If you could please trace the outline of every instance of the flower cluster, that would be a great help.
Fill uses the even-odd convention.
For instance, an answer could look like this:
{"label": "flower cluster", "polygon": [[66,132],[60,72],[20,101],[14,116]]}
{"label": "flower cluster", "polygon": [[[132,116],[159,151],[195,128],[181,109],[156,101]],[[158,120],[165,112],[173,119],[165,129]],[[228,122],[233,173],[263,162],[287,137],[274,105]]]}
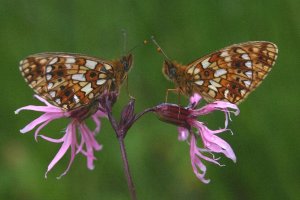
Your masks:
{"label": "flower cluster", "polygon": [[[207,104],[200,108],[196,108],[201,99],[201,95],[195,94],[191,97],[189,106],[184,107],[174,104],[164,103],[145,110],[139,114],[135,114],[134,109],[134,99],[131,99],[128,104],[122,111],[120,121],[117,121],[112,115],[112,107],[117,98],[117,94],[113,93],[108,93],[103,95],[90,105],[71,111],[66,111],[49,103],[44,99],[38,96],[35,97],[47,106],[34,106],[32,105],[23,107],[17,110],[16,114],[23,110],[31,110],[45,113],[36,119],[19,131],[26,133],[36,128],[34,136],[36,140],[40,137],[50,142],[57,143],[62,143],[61,147],[49,165],[45,176],[66,153],[70,149],[71,154],[69,163],[67,169],[62,173],[60,177],[66,174],[74,160],[75,156],[80,153],[87,157],[87,166],[90,170],[94,168],[93,160],[95,160],[94,151],[102,150],[102,146],[96,141],[95,136],[100,130],[101,123],[100,118],[108,118],[112,125],[118,139],[122,143],[129,129],[133,124],[137,120],[146,113],[153,112],[158,115],[159,119],[166,122],[178,126],[178,139],[181,141],[187,141],[190,146],[190,157],[193,170],[198,179],[207,184],[210,180],[205,178],[206,168],[202,161],[204,160],[222,166],[214,155],[214,153],[221,153],[235,162],[237,158],[229,144],[218,136],[221,132],[230,131],[227,127],[231,112],[238,116],[239,110],[235,104],[221,101],[217,101]],[[60,118],[69,118],[70,122],[67,126],[63,136],[59,139],[55,139],[48,136],[39,134],[42,128],[43,128],[52,121]],[[202,122],[197,118],[217,110],[224,112],[225,116],[225,127],[217,130],[211,130]],[[90,130],[84,121],[91,116],[96,125],[95,130]],[[196,144],[200,138],[202,142],[202,149]]]}
{"label": "flower cluster", "polygon": [[[217,158],[215,158],[213,153],[221,153],[235,162],[236,161],[236,157],[232,149],[228,143],[219,137],[217,135],[225,131],[227,131],[228,121],[230,118],[230,111],[237,115],[239,114],[239,110],[236,105],[226,102],[221,101],[217,101],[208,104],[203,107],[198,109],[196,108],[201,98],[198,94],[194,94],[190,99],[190,105],[187,107],[181,107],[177,105],[173,104],[162,104],[158,106],[154,109],[156,114],[158,115],[161,120],[178,126],[178,133],[179,131],[178,139],[181,141],[189,141],[190,147],[190,155],[192,167],[194,172],[198,179],[207,184],[210,180],[205,178],[206,171],[206,167],[201,160],[205,160],[221,166]],[[225,112],[225,127],[221,129],[217,130],[210,130],[204,123],[197,120],[198,117],[204,115],[211,113],[216,110],[219,110]],[[197,138],[201,138],[203,144],[203,148],[197,147]],[[192,130],[195,129],[196,131]]]}
{"label": "flower cluster", "polygon": [[[87,157],[87,167],[92,170],[94,167],[93,161],[96,159],[94,155],[94,151],[98,151],[102,149],[102,145],[97,142],[95,138],[95,134],[100,131],[101,123],[100,118],[107,117],[106,113],[100,109],[98,109],[93,113],[89,112],[94,109],[84,107],[84,108],[73,111],[65,111],[58,107],[54,106],[49,103],[44,99],[36,95],[35,97],[39,100],[45,104],[45,106],[35,106],[31,105],[23,107],[15,111],[16,114],[23,110],[29,110],[36,111],[45,113],[39,117],[20,130],[21,133],[26,133],[36,128],[35,134],[34,134],[36,141],[40,137],[50,142],[57,143],[62,143],[61,147],[53,159],[48,166],[45,176],[47,178],[47,174],[55,165],[66,153],[70,149],[71,153],[70,160],[67,168],[60,176],[60,177],[66,174],[74,160],[75,156],[80,153]],[[39,135],[40,131],[48,124],[52,121],[61,118],[70,118],[70,123],[68,124],[63,136],[61,138],[57,139],[52,138],[45,135]],[[93,131],[88,128],[85,122],[85,119],[90,116],[91,116],[97,127]],[[98,108],[99,104],[94,106]],[[80,134],[77,134],[77,129]]]}

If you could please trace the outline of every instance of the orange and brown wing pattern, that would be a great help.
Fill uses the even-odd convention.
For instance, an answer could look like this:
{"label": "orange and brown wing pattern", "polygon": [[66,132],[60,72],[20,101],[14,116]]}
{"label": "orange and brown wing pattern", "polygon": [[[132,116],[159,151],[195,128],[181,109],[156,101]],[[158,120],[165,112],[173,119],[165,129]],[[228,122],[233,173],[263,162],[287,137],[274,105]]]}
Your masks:
{"label": "orange and brown wing pattern", "polygon": [[278,51],[277,46],[271,42],[259,41],[250,42],[233,45],[220,50],[195,61],[187,66],[185,70],[186,72],[186,79],[189,80],[190,85],[188,90],[192,92],[199,92],[207,101],[224,100],[236,104],[242,101],[259,85],[269,72],[274,64],[277,57]]}
{"label": "orange and brown wing pattern", "polygon": [[20,62],[20,70],[28,85],[40,96],[48,100],[53,104],[67,110],[71,110],[90,103],[102,92],[105,90],[109,90],[114,73],[112,63],[94,58],[78,54],[64,53],[43,53],[30,56]]}

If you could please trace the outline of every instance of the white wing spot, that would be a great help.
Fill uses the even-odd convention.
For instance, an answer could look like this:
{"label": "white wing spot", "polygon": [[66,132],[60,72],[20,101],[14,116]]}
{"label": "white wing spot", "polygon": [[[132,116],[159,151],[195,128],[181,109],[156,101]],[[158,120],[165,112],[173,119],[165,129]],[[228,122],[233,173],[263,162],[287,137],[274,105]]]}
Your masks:
{"label": "white wing spot", "polygon": [[209,61],[210,57],[208,57],[208,58],[204,60],[201,62],[202,66],[204,69],[208,67],[211,63]]}
{"label": "white wing spot", "polygon": [[224,60],[226,61],[224,62],[231,62],[231,57],[229,56],[227,58],[226,56]]}
{"label": "white wing spot", "polygon": [[248,54],[242,54],[242,58],[246,60],[250,60],[250,58]]}
{"label": "white wing spot", "polygon": [[56,57],[52,59],[49,63],[49,65],[51,65],[57,62],[58,60],[58,58]]}
{"label": "white wing spot", "polygon": [[69,63],[70,64],[75,63],[75,58],[73,57],[67,57],[65,63]]}
{"label": "white wing spot", "polygon": [[210,84],[216,87],[221,87],[223,86],[213,80],[208,81],[210,82]]}
{"label": "white wing spot", "polygon": [[198,75],[197,73],[194,77],[195,81],[196,80],[200,79],[199,73]]}
{"label": "white wing spot", "polygon": [[72,64],[65,64],[65,65],[67,69],[71,69],[72,68]]}
{"label": "white wing spot", "polygon": [[51,91],[49,92],[50,96],[54,98],[56,93],[55,91]]}
{"label": "white wing spot", "polygon": [[95,69],[95,68],[97,64],[97,62],[90,60],[86,60],[86,62],[85,66],[91,69]]}
{"label": "white wing spot", "polygon": [[93,90],[91,86],[91,83],[88,83],[86,86],[81,89],[81,91],[85,92],[87,96],[87,94],[88,94]]}
{"label": "white wing spot", "polygon": [[75,103],[79,103],[80,101],[80,100],[77,95],[74,95],[73,97],[75,101]]}
{"label": "white wing spot", "polygon": [[252,62],[251,61],[247,61],[245,64],[246,67],[251,68],[252,66]]}
{"label": "white wing spot", "polygon": [[247,80],[245,81],[244,82],[245,86],[248,87],[250,86],[251,82],[252,81]]}
{"label": "white wing spot", "polygon": [[195,82],[195,84],[200,85],[201,85],[205,82],[203,80],[199,80]]}
{"label": "white wing spot", "polygon": [[221,57],[225,57],[229,56],[229,55],[227,51],[223,51],[220,55]]}
{"label": "white wing spot", "polygon": [[218,89],[213,85],[209,85],[208,87],[212,90],[216,91],[217,93]]}
{"label": "white wing spot", "polygon": [[23,71],[26,73],[30,72],[29,71],[29,68],[27,68]]}
{"label": "white wing spot", "polygon": [[200,69],[199,68],[195,68],[194,73],[194,74],[198,74],[200,71]]}
{"label": "white wing spot", "polygon": [[227,89],[224,91],[224,95],[227,100],[228,98],[229,90]]}
{"label": "white wing spot", "polygon": [[250,78],[252,78],[252,71],[247,71],[245,74]]}
{"label": "white wing spot", "polygon": [[51,82],[50,82],[47,87],[47,89],[51,89],[52,88],[54,84]]}
{"label": "white wing spot", "polygon": [[46,73],[47,73],[51,72],[52,68],[52,66],[47,66],[46,69]]}
{"label": "white wing spot", "polygon": [[222,87],[220,84],[212,80],[209,81],[211,85],[208,86],[209,88],[217,92],[218,92],[217,86],[218,87]]}
{"label": "white wing spot", "polygon": [[90,93],[89,96],[90,99],[94,98],[94,93]]}
{"label": "white wing spot", "polygon": [[86,81],[84,74],[74,74],[73,76],[72,74],[72,79],[75,80],[82,81]]}
{"label": "white wing spot", "polygon": [[111,66],[105,63],[104,62],[104,66],[106,70],[111,70],[113,68]]}
{"label": "white wing spot", "polygon": [[101,85],[105,83],[106,81],[106,79],[101,79],[96,81],[98,82],[95,84],[100,85]]}
{"label": "white wing spot", "polygon": [[228,72],[224,69],[219,69],[215,71],[214,76],[217,77],[221,76],[227,73]]}
{"label": "white wing spot", "polygon": [[53,77],[49,74],[46,75],[46,80],[49,80]]}
{"label": "white wing spot", "polygon": [[42,59],[39,61],[41,64],[45,64],[47,61],[47,59]]}
{"label": "white wing spot", "polygon": [[187,72],[189,74],[193,74],[193,72],[195,68],[195,66],[193,66],[189,68]]}
{"label": "white wing spot", "polygon": [[236,50],[236,52],[241,54],[246,53],[245,51],[239,48]]}
{"label": "white wing spot", "polygon": [[241,90],[240,92],[242,96],[244,96],[246,92],[246,90]]}
{"label": "white wing spot", "polygon": [[59,98],[55,100],[56,103],[60,105],[61,104],[61,100]]}

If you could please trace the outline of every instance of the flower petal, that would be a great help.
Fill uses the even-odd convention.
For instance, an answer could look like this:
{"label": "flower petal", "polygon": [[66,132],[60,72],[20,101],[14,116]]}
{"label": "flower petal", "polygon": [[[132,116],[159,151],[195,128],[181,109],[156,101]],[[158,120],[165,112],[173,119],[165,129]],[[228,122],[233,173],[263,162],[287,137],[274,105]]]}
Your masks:
{"label": "flower petal", "polygon": [[46,113],[42,115],[41,116],[34,120],[23,128],[23,129],[20,130],[21,133],[25,133],[30,131],[36,127],[38,125],[47,121],[49,121],[49,122],[55,119],[59,118],[64,117],[64,114],[62,113]]}
{"label": "flower petal", "polygon": [[192,115],[196,116],[209,114],[210,113],[216,110],[219,110],[227,113],[229,108],[234,110],[234,114],[237,115],[239,114],[239,110],[237,106],[234,104],[228,102],[220,101],[215,101],[215,102],[207,104],[201,108],[199,109],[194,110]]}
{"label": "flower petal", "polygon": [[54,113],[63,113],[63,112],[60,108],[52,106],[40,106],[28,105],[30,106],[25,106],[20,108],[15,111],[15,114],[18,114],[20,111],[25,110],[29,110],[41,112]]}
{"label": "flower petal", "polygon": [[65,134],[63,137],[57,139],[53,138],[43,135],[39,135],[40,137],[49,142],[56,143],[60,143],[64,142],[65,138]]}
{"label": "flower petal", "polygon": [[38,95],[34,95],[34,97],[38,99],[38,100],[42,102],[48,106],[49,106],[56,107],[51,104],[46,100]]}
{"label": "flower petal", "polygon": [[190,101],[189,99],[191,105],[197,106],[196,105],[198,104],[202,97],[197,93],[195,93],[190,97]]}
{"label": "flower petal", "polygon": [[50,122],[51,122],[51,120],[47,120],[49,121],[46,121],[37,128],[34,135],[35,140],[37,141],[37,138],[40,131],[42,129]]}
{"label": "flower petal", "polygon": [[101,126],[101,122],[99,118],[106,117],[107,117],[107,114],[99,110],[93,115],[92,114],[92,118],[96,125],[95,132],[96,133],[98,133],[100,130]]}
{"label": "flower petal", "polygon": [[[101,150],[102,146],[99,144],[97,142],[94,137],[94,135],[92,131],[90,131],[84,122],[81,122],[79,125],[79,129],[82,135],[82,141],[83,139],[86,146],[86,150],[85,155],[87,158],[87,166],[90,170],[94,169],[94,165],[93,162],[96,158],[94,156],[94,149],[98,151]],[[82,152],[84,153],[83,150]]]}
{"label": "flower petal", "polygon": [[227,129],[222,129],[215,131],[213,131],[209,129],[202,123],[196,121],[193,124],[198,130],[201,136],[205,147],[213,152],[220,153],[222,153],[227,157],[236,162],[236,157],[230,145],[224,140],[214,134],[215,133],[221,133],[219,132],[224,131]]}
{"label": "flower petal", "polygon": [[59,179],[63,176],[66,175],[70,168],[75,158],[76,154],[76,148],[78,144],[77,145],[76,132],[76,124],[74,123],[72,127],[72,131],[71,131],[73,139],[71,142],[71,155],[69,163],[65,171],[58,177],[56,178]]}
{"label": "flower petal", "polygon": [[[72,140],[76,139],[76,131],[75,126],[73,122],[71,122],[68,126],[66,130],[66,132],[63,138],[63,143],[61,147],[53,159],[48,166],[45,176],[47,179],[47,175],[48,173],[54,166],[65,154],[69,148],[72,142]],[[69,161],[72,162],[73,160]],[[70,163],[69,164],[70,166]]]}
{"label": "flower petal", "polygon": [[184,141],[188,138],[189,134],[189,133],[188,129],[187,129],[183,127],[178,127],[178,132],[179,132],[178,136],[178,140],[180,141]]}
{"label": "flower petal", "polygon": [[194,173],[198,179],[202,181],[204,183],[209,183],[210,181],[209,179],[205,179],[206,169],[206,167],[201,161],[197,155],[201,154],[200,153],[197,149],[195,137],[194,135],[191,136],[190,147],[190,152],[191,162]]}

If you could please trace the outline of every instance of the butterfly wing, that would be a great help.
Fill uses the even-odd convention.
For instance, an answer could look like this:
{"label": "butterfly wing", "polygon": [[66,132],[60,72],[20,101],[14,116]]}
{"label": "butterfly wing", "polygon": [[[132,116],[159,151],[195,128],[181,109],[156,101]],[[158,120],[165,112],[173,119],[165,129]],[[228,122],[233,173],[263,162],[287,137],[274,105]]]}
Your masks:
{"label": "butterfly wing", "polygon": [[191,91],[200,93],[208,101],[223,100],[237,104],[244,100],[256,87],[260,85],[262,81],[267,75],[275,63],[276,57],[277,59],[278,50],[276,45],[270,42],[260,41],[253,42],[250,42],[233,45],[220,50],[195,61],[188,65],[185,70],[187,77],[190,82]]}
{"label": "butterfly wing", "polygon": [[20,62],[20,70],[28,85],[40,96],[48,100],[54,105],[58,106],[66,110],[71,110],[89,104],[102,92],[109,89],[114,72],[113,71],[112,63],[95,58],[79,54],[63,53],[42,53],[29,56]]}

